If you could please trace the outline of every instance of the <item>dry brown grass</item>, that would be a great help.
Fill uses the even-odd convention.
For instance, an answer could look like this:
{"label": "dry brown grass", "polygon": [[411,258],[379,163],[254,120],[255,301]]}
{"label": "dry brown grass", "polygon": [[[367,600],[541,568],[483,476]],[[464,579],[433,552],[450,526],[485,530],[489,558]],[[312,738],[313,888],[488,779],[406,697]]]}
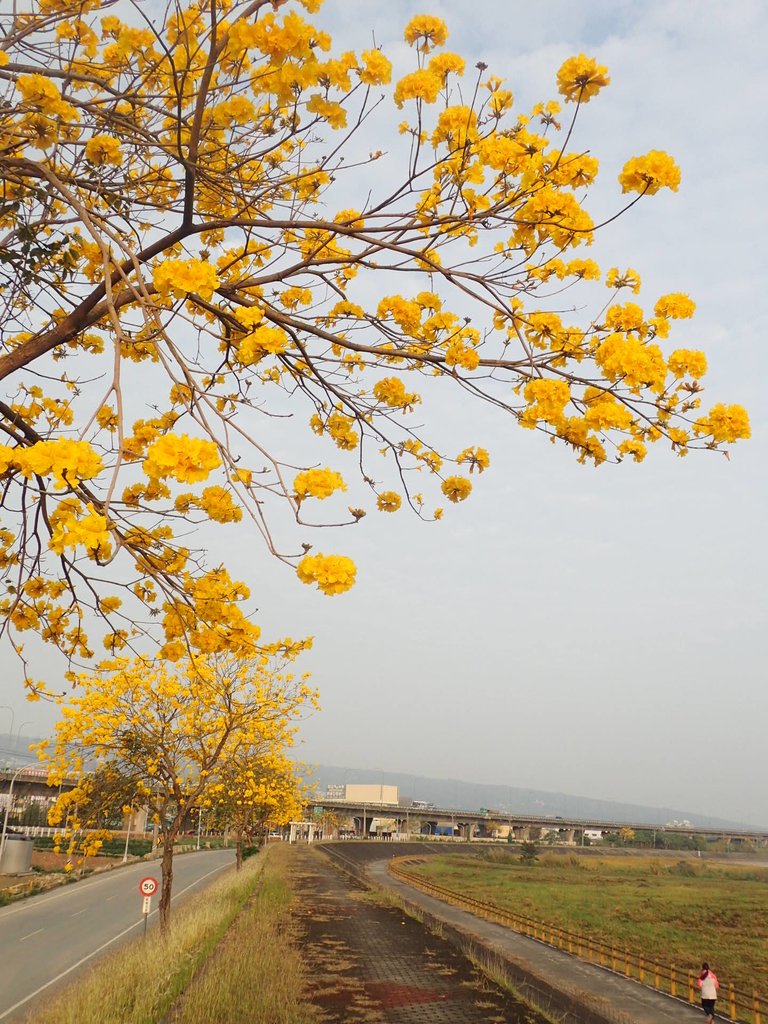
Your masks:
{"label": "dry brown grass", "polygon": [[207,890],[205,899],[176,913],[170,937],[163,939],[155,932],[102,959],[89,973],[31,1012],[25,1024],[210,1024],[318,1024],[318,1011],[304,1000],[304,977],[302,963],[290,935],[290,890],[284,877],[284,850],[272,846],[267,853],[246,862],[240,874],[230,873]]}

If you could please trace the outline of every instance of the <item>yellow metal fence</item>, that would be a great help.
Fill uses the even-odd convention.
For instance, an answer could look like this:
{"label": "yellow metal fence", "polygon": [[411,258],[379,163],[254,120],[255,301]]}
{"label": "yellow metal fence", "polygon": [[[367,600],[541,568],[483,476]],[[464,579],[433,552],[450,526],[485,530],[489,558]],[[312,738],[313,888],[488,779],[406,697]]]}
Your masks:
{"label": "yellow metal fence", "polygon": [[[636,952],[604,943],[597,939],[561,928],[543,920],[511,912],[492,903],[481,901],[438,885],[407,869],[414,863],[413,858],[404,857],[391,860],[388,868],[395,878],[408,884],[431,896],[587,961],[611,970],[674,997],[685,999],[693,1004],[698,1002],[699,996],[695,974],[670,965],[665,965]],[[719,1001],[722,1016],[727,1014],[731,1021],[749,1024],[762,1024],[761,1008],[763,1000],[755,990],[750,993],[721,982]]]}

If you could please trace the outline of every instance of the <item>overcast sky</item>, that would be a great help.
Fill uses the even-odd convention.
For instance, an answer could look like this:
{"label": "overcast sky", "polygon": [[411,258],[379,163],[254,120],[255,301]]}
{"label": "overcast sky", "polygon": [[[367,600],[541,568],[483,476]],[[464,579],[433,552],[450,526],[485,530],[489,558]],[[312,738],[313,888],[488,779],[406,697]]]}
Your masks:
{"label": "overcast sky", "polygon": [[[657,147],[672,152],[682,167],[682,189],[646,200],[603,233],[593,252],[605,267],[631,265],[640,271],[648,300],[668,291],[687,291],[699,305],[685,343],[706,349],[710,364],[705,401],[742,402],[752,414],[753,439],[725,457],[701,452],[682,460],[655,449],[643,465],[582,467],[569,452],[485,409],[443,404],[439,436],[463,442],[469,423],[473,442],[489,448],[494,462],[465,504],[450,508],[441,524],[424,525],[410,515],[370,516],[358,527],[323,543],[323,550],[345,551],[359,563],[359,582],[349,594],[329,599],[297,583],[292,571],[270,561],[248,529],[231,528],[221,552],[249,580],[266,632],[315,635],[315,650],[305,661],[321,691],[322,712],[304,723],[300,756],[310,761],[387,770],[555,790],[601,798],[669,806],[768,826],[768,792],[765,787],[766,667],[766,407],[765,212],[768,7],[757,0],[678,2],[462,2],[451,0],[424,6],[405,0],[328,0],[316,21],[334,34],[338,48],[365,49],[374,37],[397,62],[410,60],[400,40],[404,23],[415,13],[438,13],[449,23],[449,46],[508,79],[520,110],[556,95],[554,81],[561,60],[582,50],[608,65],[613,84],[580,114],[579,142],[600,158],[604,187],[592,208],[615,210],[620,198],[615,176],[628,157]],[[44,708],[24,705],[13,661],[0,693],[28,734],[51,727]]]}

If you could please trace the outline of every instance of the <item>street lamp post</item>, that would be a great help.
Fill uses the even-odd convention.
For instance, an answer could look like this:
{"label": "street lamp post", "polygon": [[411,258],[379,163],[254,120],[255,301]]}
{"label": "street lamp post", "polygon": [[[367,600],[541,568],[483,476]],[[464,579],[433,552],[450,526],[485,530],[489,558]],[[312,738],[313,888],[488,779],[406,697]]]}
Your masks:
{"label": "street lamp post", "polygon": [[133,807],[131,806],[128,816],[128,821],[124,851],[122,862],[126,864],[128,857],[129,842],[133,815]]}
{"label": "street lamp post", "polygon": [[21,724],[16,732],[16,739],[14,745],[14,754],[18,753],[18,749],[20,742],[21,734],[24,728],[29,725],[34,724],[30,721],[26,721],[21,723]]}

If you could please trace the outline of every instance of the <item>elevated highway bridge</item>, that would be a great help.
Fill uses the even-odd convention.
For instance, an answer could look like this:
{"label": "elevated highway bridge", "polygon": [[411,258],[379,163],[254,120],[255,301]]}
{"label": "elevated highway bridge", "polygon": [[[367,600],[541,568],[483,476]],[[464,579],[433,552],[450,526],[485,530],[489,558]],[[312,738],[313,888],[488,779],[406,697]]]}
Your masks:
{"label": "elevated highway bridge", "polygon": [[309,817],[319,817],[326,811],[354,820],[356,832],[368,835],[373,819],[394,819],[399,833],[408,834],[416,830],[411,827],[418,822],[432,834],[451,827],[455,834],[467,840],[486,837],[489,824],[508,826],[514,839],[524,840],[531,838],[533,831],[565,833],[564,840],[573,842],[576,833],[588,830],[616,835],[623,829],[710,839],[720,839],[732,842],[750,842],[760,846],[768,846],[768,829],[716,828],[692,824],[671,824],[535,815],[504,814],[498,811],[470,811],[453,808],[417,807],[407,804],[390,804],[332,799],[317,799],[308,805]]}

